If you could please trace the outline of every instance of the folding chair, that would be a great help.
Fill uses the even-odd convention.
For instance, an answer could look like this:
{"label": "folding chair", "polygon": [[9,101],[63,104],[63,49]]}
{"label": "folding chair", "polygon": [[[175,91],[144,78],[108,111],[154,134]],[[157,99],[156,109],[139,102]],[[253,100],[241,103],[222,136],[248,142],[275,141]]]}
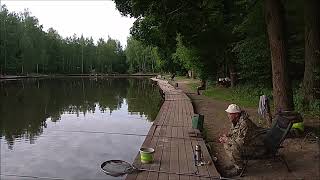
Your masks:
{"label": "folding chair", "polygon": [[264,148],[266,153],[258,157],[251,157],[247,155],[242,157],[245,161],[244,166],[241,173],[240,172],[240,177],[242,177],[244,172],[246,169],[248,165],[248,161],[250,160],[265,159],[271,159],[269,158],[277,159],[284,163],[289,173],[291,171],[289,167],[287,162],[283,156],[278,153],[278,150],[284,146],[280,146],[287,136],[293,124],[294,123],[303,121],[299,113],[288,111],[277,113],[273,121],[273,123],[270,129],[266,129],[264,133],[265,133],[265,137],[263,141],[264,146],[256,147],[259,148]]}

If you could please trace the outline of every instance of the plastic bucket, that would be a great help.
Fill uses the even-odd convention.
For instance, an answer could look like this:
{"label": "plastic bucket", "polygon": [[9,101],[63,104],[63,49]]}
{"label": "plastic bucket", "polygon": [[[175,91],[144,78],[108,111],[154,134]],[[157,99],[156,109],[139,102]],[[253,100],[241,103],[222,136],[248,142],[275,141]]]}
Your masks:
{"label": "plastic bucket", "polygon": [[192,118],[192,128],[197,129],[201,131],[203,130],[203,128],[204,116],[200,114],[195,114]]}
{"label": "plastic bucket", "polygon": [[155,151],[153,148],[141,148],[140,151],[140,158],[142,163],[152,163],[153,161],[153,155]]}

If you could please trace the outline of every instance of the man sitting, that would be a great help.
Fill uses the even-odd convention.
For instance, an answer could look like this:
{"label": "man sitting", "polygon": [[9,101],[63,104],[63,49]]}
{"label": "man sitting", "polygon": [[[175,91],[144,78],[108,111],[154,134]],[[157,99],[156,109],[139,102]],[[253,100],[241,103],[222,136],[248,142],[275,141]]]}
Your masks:
{"label": "man sitting", "polygon": [[197,94],[200,95],[200,90],[205,90],[206,88],[206,81],[205,80],[201,80],[201,85],[197,87]]}
{"label": "man sitting", "polygon": [[170,77],[173,82],[176,75],[175,73],[172,73],[171,77]]}
{"label": "man sitting", "polygon": [[263,147],[263,140],[264,134],[261,134],[263,129],[259,127],[250,120],[248,115],[245,111],[241,111],[240,107],[235,104],[230,104],[226,110],[225,110],[228,114],[228,118],[232,124],[230,130],[227,134],[223,134],[219,139],[220,143],[223,143],[227,154],[231,160],[234,165],[229,169],[228,176],[233,176],[238,175],[241,171],[243,167],[243,161],[241,157],[246,156],[253,156],[251,157],[261,156],[265,153],[265,149]]}

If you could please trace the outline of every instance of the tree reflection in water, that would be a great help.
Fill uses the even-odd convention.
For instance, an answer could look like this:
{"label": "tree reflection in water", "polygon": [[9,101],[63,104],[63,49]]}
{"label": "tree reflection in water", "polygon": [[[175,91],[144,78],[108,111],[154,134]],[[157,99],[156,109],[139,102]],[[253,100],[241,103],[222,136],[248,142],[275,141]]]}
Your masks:
{"label": "tree reflection in water", "polygon": [[43,129],[47,127],[46,120],[49,119],[53,122],[58,122],[63,113],[77,114],[78,117],[80,113],[85,114],[89,112],[94,113],[97,103],[101,112],[106,112],[107,110],[111,113],[121,107],[125,101],[128,105],[128,111],[133,114],[138,114],[147,117],[148,121],[153,121],[157,114],[161,104],[161,99],[157,87],[152,86],[149,79],[135,78],[125,79],[127,78],[100,78],[96,79],[86,78],[56,78],[54,79],[31,79],[11,81],[4,81],[0,82],[0,120],[1,126],[0,130],[1,138],[5,138],[11,150],[15,139],[27,139],[30,143],[34,143],[35,139],[43,133]]}

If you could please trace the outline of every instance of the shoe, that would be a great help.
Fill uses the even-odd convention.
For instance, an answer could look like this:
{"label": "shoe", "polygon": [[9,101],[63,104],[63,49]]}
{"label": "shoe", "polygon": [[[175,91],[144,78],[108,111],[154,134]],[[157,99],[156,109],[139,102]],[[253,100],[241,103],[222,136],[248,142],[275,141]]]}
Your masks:
{"label": "shoe", "polygon": [[225,174],[226,177],[232,177],[237,176],[241,173],[242,169],[232,168],[232,169],[227,171]]}

